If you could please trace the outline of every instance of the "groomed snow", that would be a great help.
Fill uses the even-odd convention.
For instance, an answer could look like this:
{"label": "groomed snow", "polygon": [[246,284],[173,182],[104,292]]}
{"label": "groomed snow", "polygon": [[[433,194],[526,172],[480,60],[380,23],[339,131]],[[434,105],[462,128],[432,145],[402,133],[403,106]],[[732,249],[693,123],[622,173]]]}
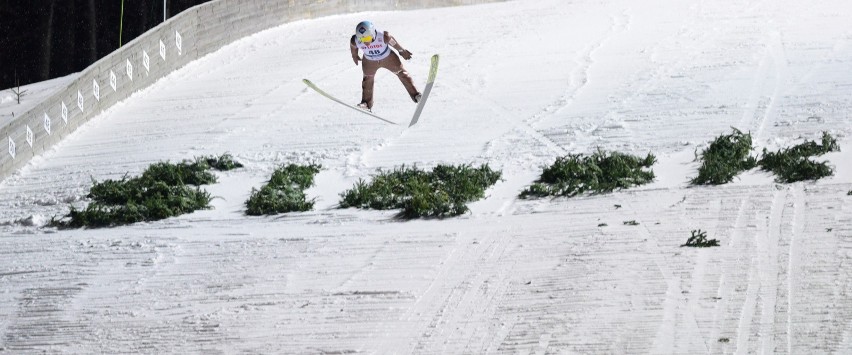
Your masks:
{"label": "groomed snow", "polygon": [[[248,37],[191,64],[98,116],[0,186],[0,349],[10,353],[40,352],[103,353],[649,353],[852,353],[852,189],[852,120],[852,1],[539,0],[406,12],[370,12],[292,23]],[[138,174],[152,162],[231,152],[247,168],[219,174],[220,183],[205,187],[217,197],[213,209],[158,222],[109,229],[60,231],[41,227],[50,217],[66,214],[71,204],[81,207],[92,181]],[[489,164],[505,177],[462,217],[440,220],[397,221],[394,213],[335,208],[341,192],[377,171],[405,164],[428,168],[438,164]],[[411,129],[390,125],[339,106],[304,87],[303,77],[353,104],[359,101],[361,71],[349,58],[347,42],[354,24],[368,18],[397,37],[416,57],[404,64],[422,87],[431,53],[441,53],[439,77],[419,124]],[[818,138],[824,130],[840,138],[842,151],[824,156],[836,169],[835,176],[814,182],[777,185],[769,174],[753,171],[722,187],[689,187],[687,181],[696,174],[695,152],[732,127],[752,133],[759,152]],[[658,156],[654,184],[604,195],[564,199],[519,200],[515,196],[558,156],[600,149]],[[266,217],[245,217],[243,202],[282,163],[319,163],[324,167],[309,195],[317,199],[315,211]],[[405,123],[415,108],[397,79],[386,70],[377,76],[375,113]],[[722,242],[717,249],[680,248],[695,228]]]}

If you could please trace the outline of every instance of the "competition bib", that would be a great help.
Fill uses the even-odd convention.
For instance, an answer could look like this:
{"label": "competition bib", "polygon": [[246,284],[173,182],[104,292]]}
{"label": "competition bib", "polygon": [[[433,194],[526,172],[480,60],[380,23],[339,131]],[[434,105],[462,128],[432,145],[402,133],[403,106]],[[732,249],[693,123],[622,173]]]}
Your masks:
{"label": "competition bib", "polygon": [[356,38],[356,45],[364,54],[365,59],[376,61],[386,58],[390,53],[390,47],[385,43],[384,32],[377,29],[376,32],[376,38],[369,45],[362,42]]}

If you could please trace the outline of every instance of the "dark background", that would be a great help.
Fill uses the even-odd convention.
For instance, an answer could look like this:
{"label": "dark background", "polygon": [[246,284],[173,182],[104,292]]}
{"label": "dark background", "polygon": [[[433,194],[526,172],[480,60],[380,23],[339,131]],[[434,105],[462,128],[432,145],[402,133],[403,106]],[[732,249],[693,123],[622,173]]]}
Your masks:
{"label": "dark background", "polygon": [[[101,58],[119,48],[119,30],[122,26],[121,44],[126,44],[143,33],[163,22],[163,0],[124,0],[123,27],[121,23],[122,0],[0,0],[0,89],[16,87],[16,75],[20,85],[43,81],[81,71]],[[189,8],[211,0],[167,0],[167,17],[171,17]]]}

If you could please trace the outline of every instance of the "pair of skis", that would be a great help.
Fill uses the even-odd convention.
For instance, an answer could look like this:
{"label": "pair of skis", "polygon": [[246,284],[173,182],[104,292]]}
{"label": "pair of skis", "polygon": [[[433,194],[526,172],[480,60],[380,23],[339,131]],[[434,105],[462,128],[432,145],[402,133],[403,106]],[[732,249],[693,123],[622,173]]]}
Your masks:
{"label": "pair of skis", "polygon": [[[437,74],[439,56],[436,54],[431,57],[431,62],[430,69],[426,85],[408,127],[410,127],[417,123],[433,86],[435,78]],[[367,111],[351,105],[331,95],[317,87],[314,83],[307,79],[303,79],[303,81],[306,85],[320,94],[333,101],[350,108],[388,123],[393,124],[397,124],[397,123],[381,117],[369,111]]]}

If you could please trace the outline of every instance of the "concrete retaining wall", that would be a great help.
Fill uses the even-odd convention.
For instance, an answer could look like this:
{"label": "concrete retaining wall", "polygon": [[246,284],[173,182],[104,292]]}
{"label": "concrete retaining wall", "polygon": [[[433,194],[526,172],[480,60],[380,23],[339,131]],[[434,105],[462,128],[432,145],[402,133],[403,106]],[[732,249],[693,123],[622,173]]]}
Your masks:
{"label": "concrete retaining wall", "polygon": [[368,10],[375,11],[404,10],[498,2],[503,0],[312,0],[217,0],[191,8],[168,20],[82,71],[76,80],[0,129],[0,148],[9,147],[0,151],[0,181],[4,180],[32,159],[66,137],[83,124],[103,111],[172,72],[191,62],[243,37],[292,21]]}

